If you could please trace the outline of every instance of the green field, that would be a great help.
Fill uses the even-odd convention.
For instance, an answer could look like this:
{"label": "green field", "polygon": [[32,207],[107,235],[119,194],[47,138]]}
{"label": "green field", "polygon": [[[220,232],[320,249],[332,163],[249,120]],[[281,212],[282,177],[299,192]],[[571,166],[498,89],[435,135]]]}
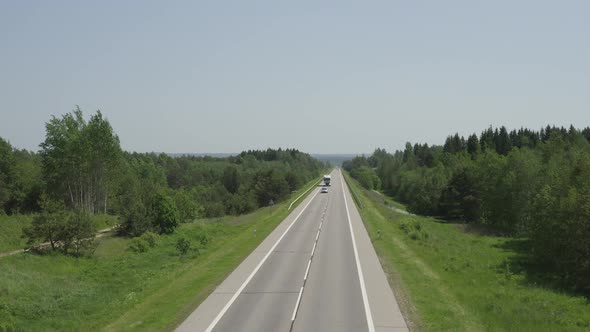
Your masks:
{"label": "green field", "polygon": [[[214,289],[289,213],[286,208],[291,200],[287,200],[272,207],[263,208],[247,215],[201,220],[181,226],[173,235],[161,236],[158,245],[144,253],[135,253],[127,249],[130,239],[110,236],[106,236],[98,240],[98,246],[92,258],[78,258],[54,254],[41,255],[21,254],[0,259],[0,322],[17,330],[36,331],[59,330],[85,330],[152,331],[171,330],[198,306]],[[199,236],[204,233],[210,237],[210,243],[198,253],[194,251],[181,258],[174,244],[181,237],[186,237],[195,245]],[[303,190],[291,196],[295,198],[313,183],[309,183]]]}
{"label": "green field", "polygon": [[355,180],[348,178],[351,187],[358,195],[364,206],[360,212],[381,261],[410,325],[413,330],[438,331],[590,331],[590,305],[587,298],[565,293],[540,284],[528,274],[522,263],[525,259],[517,248],[526,245],[526,239],[500,237],[487,235],[486,230],[470,228],[460,224],[451,224],[430,218],[400,214],[389,208],[393,203],[389,198],[362,189]]}

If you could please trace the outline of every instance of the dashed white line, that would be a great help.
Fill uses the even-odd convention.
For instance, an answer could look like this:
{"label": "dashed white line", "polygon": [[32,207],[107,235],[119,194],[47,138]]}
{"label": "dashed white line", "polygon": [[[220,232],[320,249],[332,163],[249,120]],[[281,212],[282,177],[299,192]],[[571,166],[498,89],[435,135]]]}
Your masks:
{"label": "dashed white line", "polygon": [[312,260],[311,257],[310,259],[307,266],[304,278],[304,282],[306,281],[308,276]]}
{"label": "dashed white line", "polygon": [[296,305],[293,312],[292,318],[292,322],[294,321],[296,316],[301,299],[304,286],[303,288],[303,285],[300,289],[300,290],[296,304]]}
{"label": "dashed white line", "polygon": [[299,218],[316,196],[319,192],[319,189],[315,194],[300,212],[293,221],[274,244],[248,277],[242,284],[226,304],[211,323],[205,331],[207,332],[211,332],[243,290],[246,286],[248,284],[280,242],[286,235],[291,228]]}
{"label": "dashed white line", "polygon": [[308,277],[311,265],[319,238],[321,231],[321,226],[323,222],[323,216],[318,229],[318,230],[313,246],[307,266],[303,281],[303,284],[300,290],[298,298],[293,312],[290,331],[292,331],[294,322],[297,314],[298,308],[300,304],[302,296],[303,291]]}

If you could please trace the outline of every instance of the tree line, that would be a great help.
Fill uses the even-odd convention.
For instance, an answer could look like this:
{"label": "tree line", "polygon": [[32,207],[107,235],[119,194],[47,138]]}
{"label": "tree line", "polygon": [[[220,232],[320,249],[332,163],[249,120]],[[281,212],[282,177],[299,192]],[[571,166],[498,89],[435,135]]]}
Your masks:
{"label": "tree line", "polygon": [[380,190],[406,204],[410,211],[417,214],[436,216],[440,218],[490,226],[508,235],[529,237],[531,245],[529,252],[538,263],[554,272],[562,282],[575,288],[590,292],[590,128],[581,129],[548,126],[538,131],[523,128],[509,132],[505,127],[485,129],[480,135],[473,134],[465,138],[457,134],[448,136],[443,145],[413,144],[407,143],[404,150],[391,153],[379,148],[369,157],[360,156],[344,163],[343,167],[367,189]]}
{"label": "tree line", "polygon": [[120,233],[137,237],[145,232],[171,233],[181,223],[204,217],[218,217],[229,214],[242,214],[283,200],[293,191],[320,174],[327,165],[295,149],[274,149],[246,151],[236,156],[224,158],[184,156],[174,158],[164,154],[126,152],[121,149],[119,139],[108,120],[98,111],[86,120],[79,108],[60,117],[52,117],[46,124],[46,134],[38,152],[17,149],[0,137],[0,214],[35,213],[33,223],[25,232],[31,244],[47,241],[53,245],[58,242],[65,246],[65,252],[95,232],[88,217],[97,214],[108,214],[118,216],[121,222]]}

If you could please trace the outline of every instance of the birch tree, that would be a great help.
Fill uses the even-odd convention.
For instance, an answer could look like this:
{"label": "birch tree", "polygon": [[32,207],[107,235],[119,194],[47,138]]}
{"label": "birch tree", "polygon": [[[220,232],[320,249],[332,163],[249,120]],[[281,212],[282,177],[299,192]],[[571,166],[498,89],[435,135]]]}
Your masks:
{"label": "birch tree", "polygon": [[107,211],[109,194],[121,157],[120,143],[110,124],[102,115],[100,111],[90,117],[89,122],[85,121],[82,112],[79,107],[71,113],[66,114],[59,118],[53,116],[46,125],[46,137],[44,142],[40,144],[41,150],[43,173],[46,180],[48,190],[57,197],[63,198],[67,205],[77,210],[93,214]]}

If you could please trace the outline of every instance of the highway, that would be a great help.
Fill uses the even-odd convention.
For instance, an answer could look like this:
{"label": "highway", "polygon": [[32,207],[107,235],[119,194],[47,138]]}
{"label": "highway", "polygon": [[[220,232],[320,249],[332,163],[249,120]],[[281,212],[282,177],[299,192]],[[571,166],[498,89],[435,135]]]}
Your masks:
{"label": "highway", "polygon": [[178,327],[178,331],[407,331],[406,325],[354,204],[339,170],[332,172],[332,183],[328,193],[320,193],[317,187],[310,194],[208,298]]}

